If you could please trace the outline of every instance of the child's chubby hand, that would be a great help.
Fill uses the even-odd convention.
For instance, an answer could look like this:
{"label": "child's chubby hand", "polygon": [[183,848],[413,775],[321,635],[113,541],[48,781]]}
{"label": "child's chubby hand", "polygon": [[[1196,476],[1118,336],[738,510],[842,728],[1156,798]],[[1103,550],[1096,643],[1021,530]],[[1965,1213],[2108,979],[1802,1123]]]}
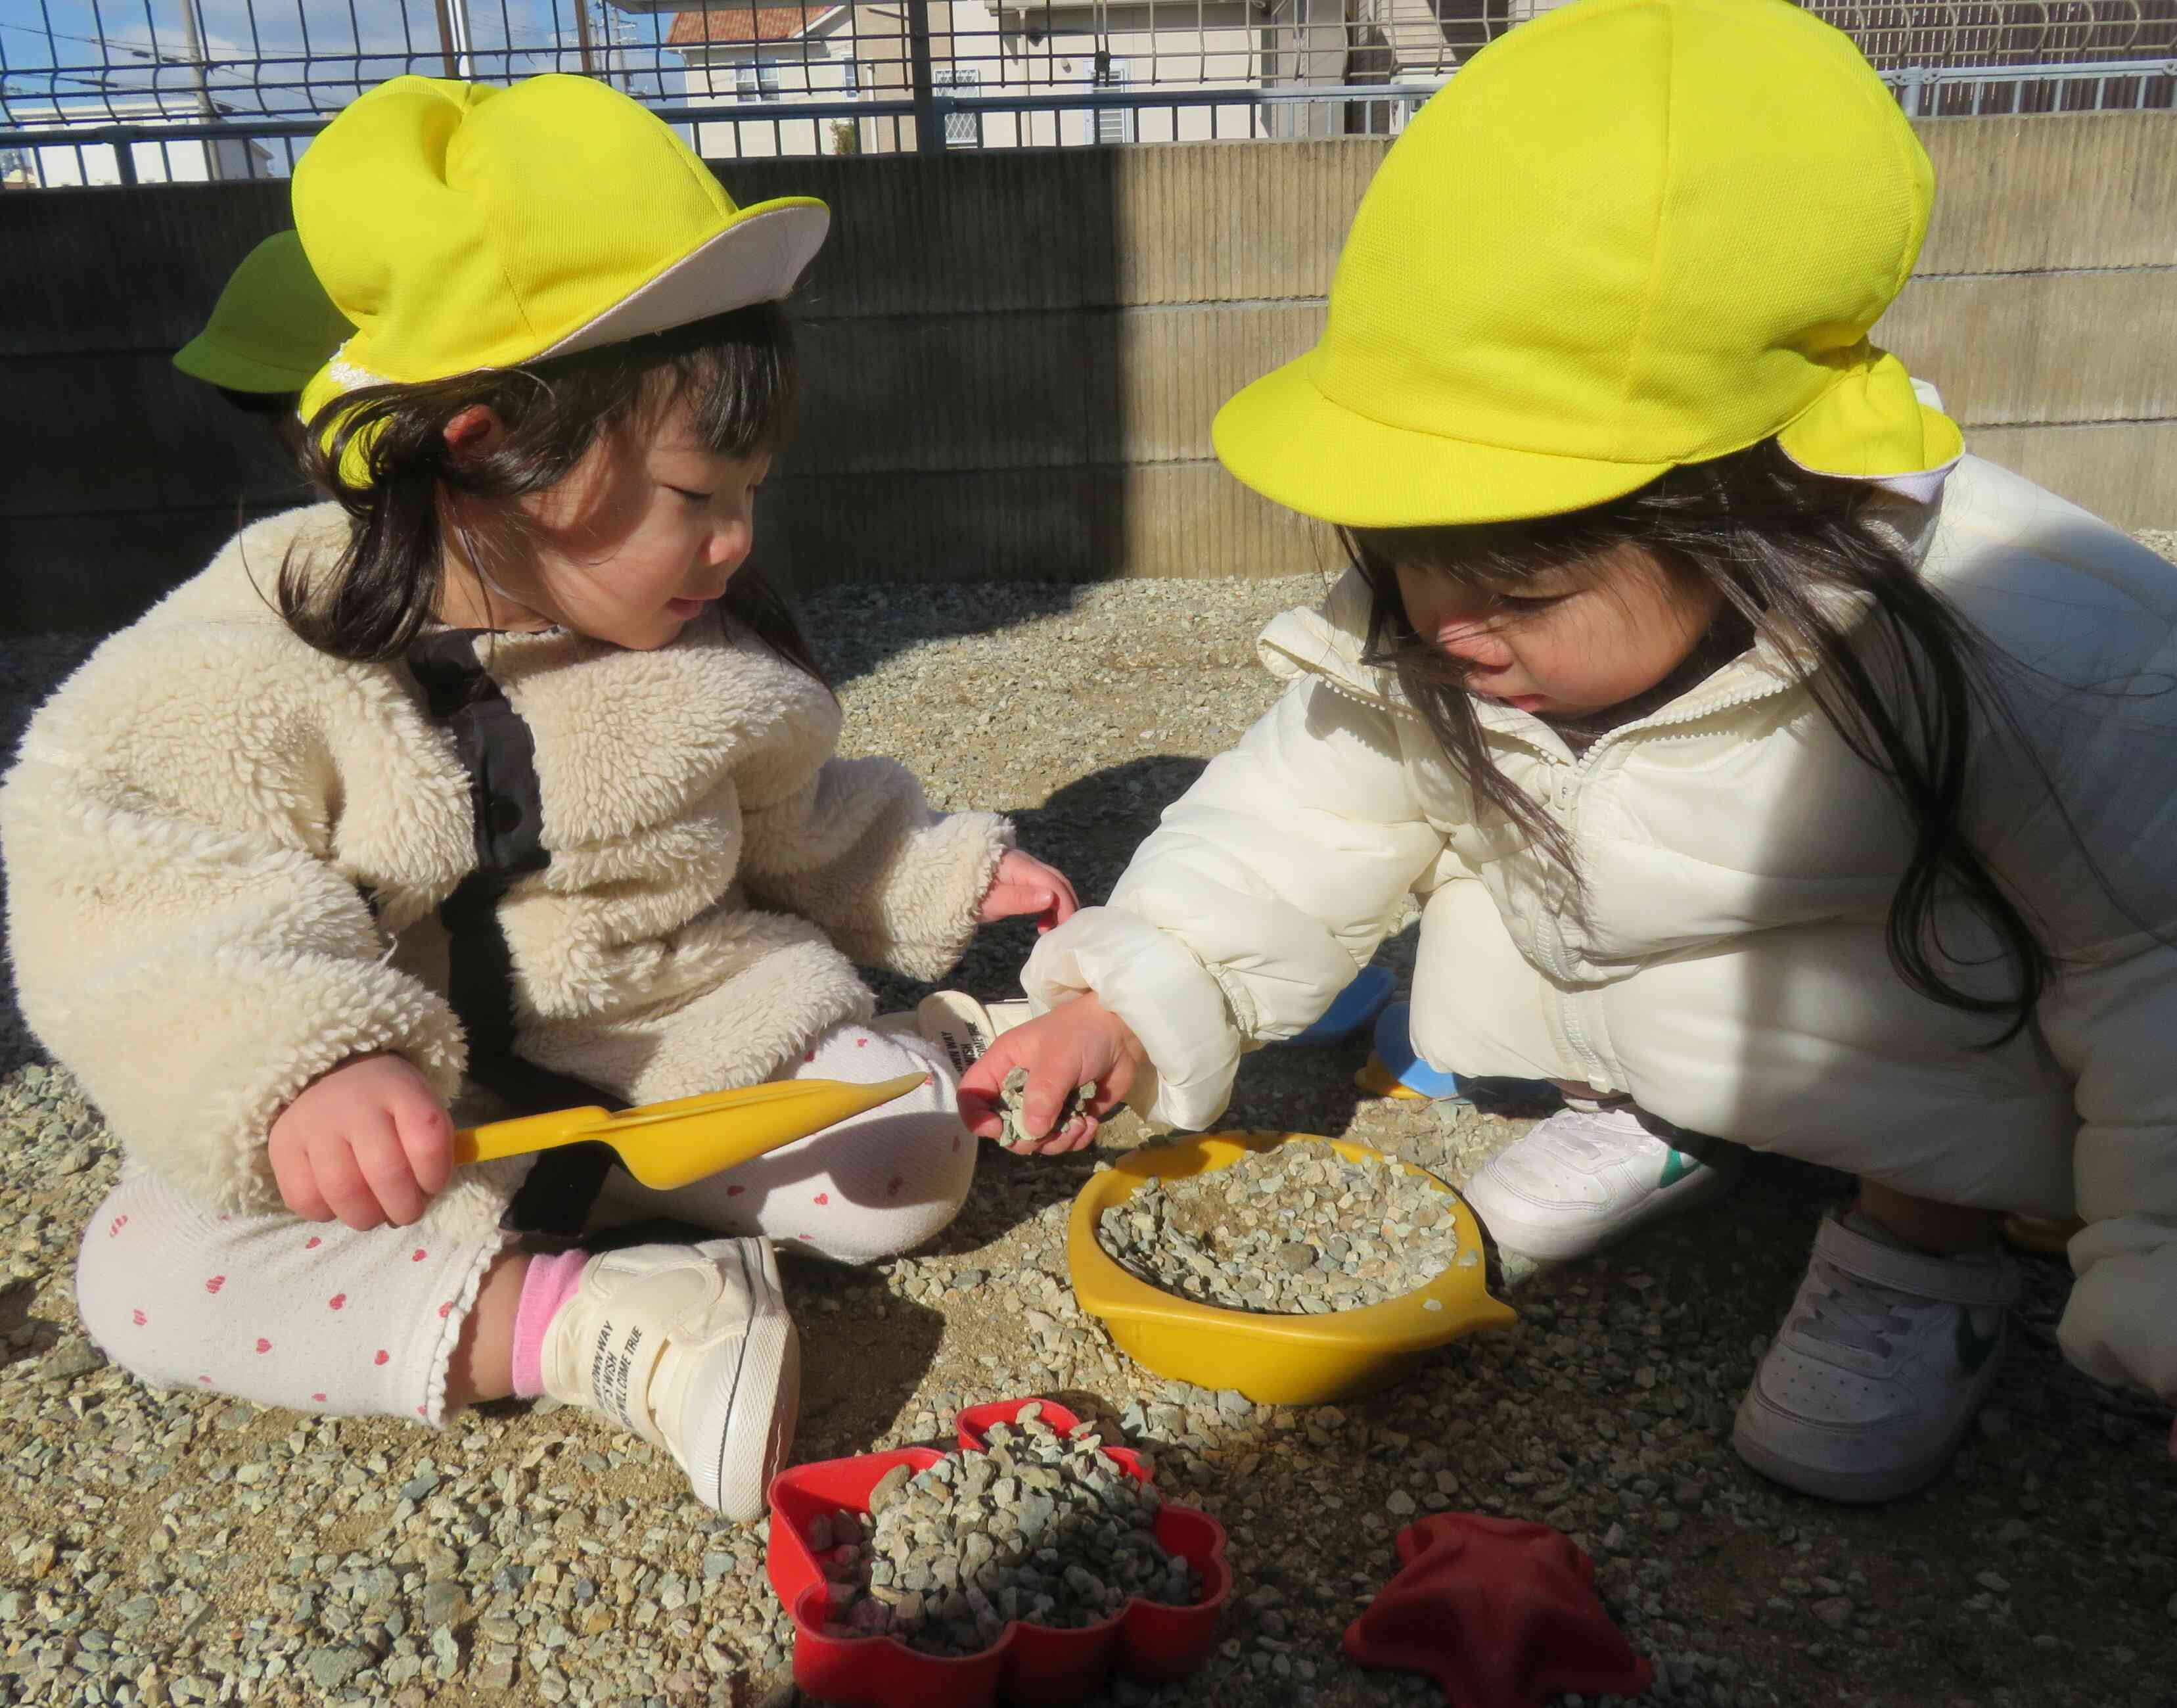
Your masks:
{"label": "child's chubby hand", "polygon": [[[1030,1076],[1021,1117],[1028,1133],[1044,1135],[1034,1143],[1014,1147],[1018,1154],[1056,1154],[1083,1148],[1094,1138],[1099,1121],[1118,1108],[1147,1059],[1142,1045],[1125,1021],[1105,1009],[1092,992],[1001,1034],[962,1078],[958,1100],[961,1120],[979,1138],[997,1138],[1005,1129],[998,1108],[1002,1082],[1017,1068],[1027,1068]],[[1050,1131],[1060,1109],[1076,1088],[1093,1083],[1099,1088],[1087,1114],[1078,1116],[1060,1132]]]}
{"label": "child's chubby hand", "polygon": [[421,1072],[401,1056],[378,1054],[355,1058],[316,1078],[273,1123],[267,1149],[284,1203],[296,1215],[314,1221],[337,1220],[357,1231],[413,1223],[451,1176],[454,1127],[447,1110]]}
{"label": "child's chubby hand", "polygon": [[1036,914],[1039,931],[1047,931],[1066,922],[1079,908],[1071,881],[1056,869],[1016,849],[1006,850],[1001,855],[991,882],[980,903],[978,919],[985,924],[1022,914]]}

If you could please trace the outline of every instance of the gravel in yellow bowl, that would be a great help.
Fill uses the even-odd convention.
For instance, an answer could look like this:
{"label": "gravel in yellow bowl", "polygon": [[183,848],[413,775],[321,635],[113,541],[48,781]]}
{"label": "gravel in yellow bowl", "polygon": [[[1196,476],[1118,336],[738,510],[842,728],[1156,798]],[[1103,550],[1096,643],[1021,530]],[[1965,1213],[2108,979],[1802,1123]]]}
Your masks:
{"label": "gravel in yellow bowl", "polygon": [[1068,1261],[1077,1298],[1083,1311],[1102,1320],[1119,1347],[1153,1372],[1211,1389],[1236,1389],[1258,1403],[1298,1405],[1329,1402],[1388,1384],[1432,1349],[1478,1329],[1503,1327],[1518,1320],[1514,1311],[1487,1293],[1483,1264],[1455,1263],[1414,1291],[1367,1307],[1306,1315],[1271,1314],[1216,1307],[1154,1287],[1123,1269],[1099,1242],[1100,1218],[1153,1178],[1182,1178],[1228,1168],[1248,1155],[1292,1143],[1323,1146],[1349,1161],[1386,1161],[1428,1182],[1448,1198],[1462,1255],[1482,1252],[1480,1230],[1468,1207],[1451,1188],[1427,1171],[1355,1143],[1305,1134],[1235,1131],[1135,1151],[1090,1178],[1073,1203],[1068,1229]]}

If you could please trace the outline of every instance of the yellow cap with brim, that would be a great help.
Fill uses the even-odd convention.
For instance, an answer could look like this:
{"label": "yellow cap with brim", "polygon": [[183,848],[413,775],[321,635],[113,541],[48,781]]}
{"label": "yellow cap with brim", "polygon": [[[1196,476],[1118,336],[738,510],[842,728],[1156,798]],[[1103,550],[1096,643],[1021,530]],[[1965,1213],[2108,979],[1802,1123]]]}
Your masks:
{"label": "yellow cap with brim", "polygon": [[1956,423],[1920,401],[1903,366],[1866,336],[1903,285],[1920,250],[1933,196],[1933,169],[1894,99],[1847,38],[1785,0],[1577,0],[1492,42],[1417,113],[1372,180],[1342,251],[1318,346],[1230,398],[1213,425],[1216,452],[1238,479],[1310,517],[1359,527],[1476,523],[1559,514],[1627,494],[1674,467],[1738,451],[1773,435],[1808,470],[1867,480],[1918,474],[1954,461],[1962,446]]}
{"label": "yellow cap with brim", "polygon": [[788,196],[741,209],[680,137],[635,101],[589,78],[551,73],[503,87],[404,75],[368,91],[345,109],[300,158],[292,181],[296,223],[318,278],[357,330],[303,391],[305,419],[344,393],[368,385],[424,382],[609,345],[790,294],[825,238],[831,215],[821,199]]}
{"label": "yellow cap with brim", "polygon": [[289,229],[266,238],[254,247],[227,280],[202,330],[175,352],[172,363],[185,374],[232,390],[265,394],[297,393],[353,330],[327,296],[311,269],[297,232]]}

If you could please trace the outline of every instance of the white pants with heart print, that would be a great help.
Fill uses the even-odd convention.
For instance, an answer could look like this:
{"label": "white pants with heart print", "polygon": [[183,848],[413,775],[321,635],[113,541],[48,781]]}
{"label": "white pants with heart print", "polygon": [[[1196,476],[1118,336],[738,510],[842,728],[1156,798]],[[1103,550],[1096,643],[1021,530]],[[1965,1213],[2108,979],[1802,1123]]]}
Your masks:
{"label": "white pants with heart print", "polygon": [[[108,1356],[152,1385],[230,1393],[263,1405],[332,1415],[396,1415],[443,1422],[447,1368],[483,1276],[514,1240],[439,1242],[395,1227],[362,1232],[286,1214],[217,1216],[201,1210],[142,1170],[128,1169],[85,1231],[77,1264],[77,1302],[87,1330]],[[957,1079],[941,1052],[917,1038],[848,1024],[821,1038],[788,1076],[866,1082],[928,1069],[932,1083],[905,1097],[714,1177],[668,1192],[652,1192],[615,1170],[592,1218],[593,1228],[663,1215],[719,1233],[766,1235],[787,1250],[859,1263],[908,1250],[935,1235],[956,1216],[973,1179],[978,1145],[956,1117]]]}

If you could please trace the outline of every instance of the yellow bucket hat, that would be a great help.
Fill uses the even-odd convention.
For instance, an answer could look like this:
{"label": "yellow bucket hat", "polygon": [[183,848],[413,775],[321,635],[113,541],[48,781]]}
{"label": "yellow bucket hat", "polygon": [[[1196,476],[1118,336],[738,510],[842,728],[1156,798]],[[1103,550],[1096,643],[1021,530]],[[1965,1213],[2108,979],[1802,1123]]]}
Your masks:
{"label": "yellow bucket hat", "polygon": [[1372,178],[1340,254],[1319,344],[1230,399],[1213,427],[1217,453],[1236,477],[1290,510],[1351,527],[1472,523],[1563,513],[1629,494],[1674,467],[1724,456],[1774,435],[1809,471],[1870,479],[1921,474],[1956,459],[1961,439],[1953,422],[1921,402],[1903,366],[1864,336],[1906,281],[1922,244],[1932,199],[1933,169],[1898,106],[1848,38],[1784,0],[1578,0],[1492,42],[1419,111]]}
{"label": "yellow bucket hat", "polygon": [[789,196],[740,209],[697,156],[665,124],[625,95],[588,78],[551,73],[501,87],[412,76],[394,79],[353,101],[304,152],[295,169],[292,193],[297,226],[317,277],[357,330],[305,390],[301,410],[307,420],[333,398],[363,385],[423,382],[612,344],[790,293],[826,237],[831,216],[820,199]]}
{"label": "yellow bucket hat", "polygon": [[180,372],[214,385],[244,393],[297,393],[353,329],[328,297],[310,267],[297,233],[290,229],[268,237],[254,248],[226,281],[201,332],[176,351],[172,362]]}

